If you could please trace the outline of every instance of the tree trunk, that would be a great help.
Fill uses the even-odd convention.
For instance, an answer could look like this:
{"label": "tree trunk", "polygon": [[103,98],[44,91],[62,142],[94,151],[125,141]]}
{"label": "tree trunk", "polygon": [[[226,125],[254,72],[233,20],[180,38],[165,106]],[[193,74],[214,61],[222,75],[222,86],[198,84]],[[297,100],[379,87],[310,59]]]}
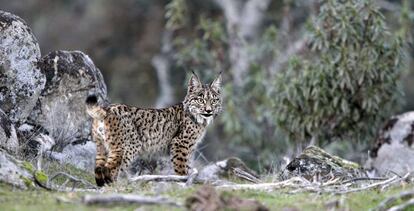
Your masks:
{"label": "tree trunk", "polygon": [[265,12],[270,4],[270,0],[250,0],[246,1],[234,0],[214,0],[220,6],[224,13],[226,19],[229,38],[229,53],[234,84],[239,87],[243,86],[245,77],[246,77],[250,63],[248,48],[256,39],[259,32],[259,28],[262,23]]}

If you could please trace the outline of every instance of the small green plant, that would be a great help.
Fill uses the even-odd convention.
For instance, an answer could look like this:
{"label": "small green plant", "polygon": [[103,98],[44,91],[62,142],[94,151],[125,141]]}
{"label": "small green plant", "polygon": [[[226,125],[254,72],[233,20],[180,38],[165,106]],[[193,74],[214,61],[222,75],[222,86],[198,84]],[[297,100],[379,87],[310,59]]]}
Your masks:
{"label": "small green plant", "polygon": [[39,182],[43,184],[46,184],[48,180],[48,176],[42,171],[36,171],[34,174],[35,179]]}
{"label": "small green plant", "polygon": [[34,182],[30,179],[26,177],[22,176],[19,177],[22,179],[25,184],[27,188],[33,188],[35,187]]}
{"label": "small green plant", "polygon": [[22,163],[22,167],[31,173],[32,173],[36,170],[35,169],[31,163],[26,161],[23,161]]}

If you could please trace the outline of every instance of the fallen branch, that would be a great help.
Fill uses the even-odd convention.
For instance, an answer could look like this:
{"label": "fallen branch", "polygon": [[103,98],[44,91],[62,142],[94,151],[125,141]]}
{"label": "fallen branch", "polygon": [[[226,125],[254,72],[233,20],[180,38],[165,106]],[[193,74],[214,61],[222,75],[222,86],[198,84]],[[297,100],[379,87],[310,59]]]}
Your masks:
{"label": "fallen branch", "polygon": [[334,193],[337,194],[343,194],[347,193],[356,192],[364,190],[367,190],[372,188],[377,187],[384,185],[386,185],[393,182],[397,180],[399,178],[396,176],[393,177],[388,179],[387,180],[376,183],[371,184],[369,185],[357,188],[350,189],[342,191],[336,192]]}
{"label": "fallen branch", "polygon": [[389,178],[379,177],[357,177],[359,178],[355,178],[351,179],[341,182],[341,184],[352,183],[358,181],[374,180],[386,180]]}
{"label": "fallen branch", "polygon": [[159,181],[166,182],[185,182],[187,181],[189,177],[188,176],[174,175],[142,175],[134,177],[128,180],[131,182],[138,182],[136,181],[145,182],[154,181],[161,182]]}
{"label": "fallen branch", "polygon": [[179,207],[183,206],[182,205],[167,198],[163,197],[152,197],[136,195],[128,194],[112,194],[108,195],[85,195],[82,200],[82,202],[88,205],[97,205],[120,204],[130,204],[151,205],[169,205]]}
{"label": "fallen branch", "polygon": [[[313,183],[301,177],[293,177],[289,179],[280,182],[272,183],[248,184],[240,184],[220,185],[216,187],[222,189],[227,189],[236,190],[245,189],[267,191],[271,191],[276,189],[291,188],[295,190],[291,193],[304,192],[329,193],[338,194],[343,194],[362,191],[378,187],[385,188],[392,184],[405,180],[409,175],[408,173],[403,177],[399,179],[397,175],[383,181],[356,188],[348,188],[352,185],[351,181],[345,181],[348,183],[335,185],[333,185],[338,183],[330,183],[330,185],[317,183]],[[377,177],[373,179],[378,179]]]}
{"label": "fallen branch", "polygon": [[36,176],[33,176],[34,182],[36,185],[48,191],[53,191],[53,188],[49,187],[49,186],[44,184],[37,179]]}
{"label": "fallen branch", "polygon": [[404,181],[408,180],[407,179],[410,175],[410,173],[408,173],[402,177],[400,177],[396,180],[384,185],[384,186],[381,187],[381,191],[385,190],[387,188],[391,185],[398,182]]}
{"label": "fallen branch", "polygon": [[259,183],[261,182],[260,179],[259,179],[255,176],[239,168],[234,168],[232,169],[235,176],[248,181],[254,183]]}
{"label": "fallen branch", "polygon": [[130,179],[129,178],[129,182],[138,182],[136,181],[143,182],[148,182],[152,181],[161,182],[159,181],[166,182],[185,182],[187,186],[191,185],[196,182],[206,182],[197,178],[198,174],[199,174],[197,169],[193,168],[189,175],[184,176],[178,175],[142,175],[134,177]]}
{"label": "fallen branch", "polygon": [[410,207],[414,206],[414,200],[413,198],[403,203],[392,207],[387,210],[389,211],[401,211],[406,210]]}
{"label": "fallen branch", "polygon": [[243,189],[258,190],[269,191],[271,190],[292,187],[296,188],[303,187],[307,184],[309,185],[309,183],[306,179],[298,177],[293,177],[293,178],[283,181],[274,183],[270,183],[250,184],[239,184],[221,185],[216,187],[219,189],[225,189],[238,190]]}
{"label": "fallen branch", "polygon": [[72,181],[72,191],[75,190],[75,189],[78,184],[82,184],[86,187],[88,187],[92,189],[97,189],[97,187],[89,182],[78,178],[71,175],[67,173],[63,172],[59,172],[55,174],[49,179],[48,184],[59,176],[63,176],[67,178],[67,179],[58,189],[63,186],[67,184],[70,181]]}
{"label": "fallen branch", "polygon": [[384,211],[388,209],[391,205],[400,200],[403,201],[405,201],[411,198],[411,201],[414,196],[414,191],[412,190],[413,191],[408,191],[400,193],[400,194],[389,197],[384,200],[379,204],[375,210]]}
{"label": "fallen branch", "polygon": [[195,181],[198,175],[198,170],[194,168],[191,173],[188,177],[186,182],[186,186],[191,186]]}
{"label": "fallen branch", "polygon": [[152,181],[159,182],[181,182],[186,183],[186,186],[188,186],[195,183],[200,184],[205,184],[207,183],[214,186],[227,185],[233,184],[232,182],[218,179],[216,180],[203,179],[198,177],[198,172],[195,172],[189,176],[171,175],[142,175],[130,178],[128,181],[131,182],[148,182]]}

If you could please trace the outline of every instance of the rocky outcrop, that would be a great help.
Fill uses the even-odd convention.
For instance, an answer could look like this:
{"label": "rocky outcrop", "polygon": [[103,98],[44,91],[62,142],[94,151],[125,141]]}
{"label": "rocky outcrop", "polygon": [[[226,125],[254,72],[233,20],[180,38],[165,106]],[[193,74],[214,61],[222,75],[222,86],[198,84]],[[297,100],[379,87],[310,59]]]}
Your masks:
{"label": "rocky outcrop", "polygon": [[102,103],[107,103],[107,91],[101,73],[88,56],[80,51],[54,51],[41,58],[39,46],[36,39],[31,30],[21,18],[9,13],[0,11],[0,148],[30,160],[37,159],[46,152],[53,158],[63,163],[69,163],[85,169],[91,169],[93,165],[95,152],[95,144],[90,141],[91,118],[85,112],[85,100],[88,95],[93,94],[97,95]]}
{"label": "rocky outcrop", "polygon": [[11,156],[1,150],[0,151],[0,182],[3,182],[17,187],[23,189],[25,189],[32,184],[32,175],[29,171],[29,170],[24,168],[23,165],[24,165],[21,161],[17,160]]}
{"label": "rocky outcrop", "polygon": [[9,119],[7,115],[0,109],[0,148],[1,148],[12,154],[16,153],[18,151],[19,147],[16,131],[13,124],[12,123]]}
{"label": "rocky outcrop", "polygon": [[96,146],[92,141],[88,141],[84,143],[72,143],[66,146],[61,152],[51,151],[46,155],[52,159],[57,161],[62,164],[70,164],[79,168],[85,170],[92,172],[95,166],[95,160]]}
{"label": "rocky outcrop", "polygon": [[30,119],[43,127],[50,132],[50,135],[56,139],[57,144],[67,145],[74,141],[82,139],[88,139],[90,135],[91,122],[89,117],[86,112],[85,100],[88,95],[94,94],[101,98],[101,101],[107,102],[107,95],[106,86],[99,70],[88,56],[79,51],[54,51],[45,56],[38,62],[38,66],[46,78],[45,88],[43,89],[36,106],[30,115]]}
{"label": "rocky outcrop", "polygon": [[212,182],[220,180],[227,180],[231,181],[235,179],[238,180],[244,180],[255,183],[260,182],[259,177],[255,171],[251,169],[240,159],[236,157],[231,157],[226,159],[207,165],[201,169],[197,177],[199,179],[204,181],[208,181]]}
{"label": "rocky outcrop", "polygon": [[41,56],[39,46],[36,39],[31,30],[22,19],[12,14],[6,12],[0,11],[0,103],[0,107],[8,116],[13,123],[21,123],[25,121],[36,104],[38,98],[45,85],[46,77],[41,72],[36,63]]}
{"label": "rocky outcrop", "polygon": [[362,174],[361,167],[355,163],[330,154],[319,148],[315,146],[309,146],[297,157],[292,160],[286,167],[280,175],[281,179],[283,180],[298,176],[303,177],[309,180],[313,180],[325,182],[329,180],[334,178],[344,180],[356,177]]}
{"label": "rocky outcrop", "polygon": [[414,112],[408,112],[400,115],[395,116],[388,120],[382,129],[378,133],[374,145],[369,152],[369,158],[365,164],[365,168],[375,171],[377,174],[382,175],[389,173],[395,173],[403,176],[405,173],[414,171],[414,148],[413,144],[414,140]]}

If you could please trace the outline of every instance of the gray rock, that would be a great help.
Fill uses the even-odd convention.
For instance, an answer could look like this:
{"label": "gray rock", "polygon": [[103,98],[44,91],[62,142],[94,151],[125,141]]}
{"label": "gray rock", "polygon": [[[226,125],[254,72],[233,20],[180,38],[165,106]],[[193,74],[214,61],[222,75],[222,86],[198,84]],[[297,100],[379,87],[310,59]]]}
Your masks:
{"label": "gray rock", "polygon": [[370,150],[368,159],[364,167],[371,170],[380,175],[384,175],[390,173],[395,173],[402,175],[414,171],[414,148],[413,144],[414,140],[414,112],[409,112],[396,116],[395,116],[388,120],[384,126],[379,132],[374,145]]}
{"label": "gray rock", "polygon": [[38,150],[42,149],[42,144],[45,142],[50,142],[49,147],[54,144],[54,142],[52,138],[48,136],[48,132],[42,127],[39,125],[35,125],[26,123],[21,125],[17,128],[17,136],[19,140],[19,156],[27,160],[30,160],[37,159],[41,152]]}
{"label": "gray rock", "polygon": [[88,139],[90,136],[91,120],[87,114],[85,100],[88,95],[93,94],[97,95],[103,103],[107,101],[107,95],[106,86],[103,80],[101,73],[88,56],[79,51],[56,51],[50,53],[42,58],[37,64],[46,78],[46,84],[30,117],[32,121],[43,126],[55,140],[58,145],[62,145],[61,150],[68,144],[76,140],[83,139]]}
{"label": "gray rock", "polygon": [[[85,110],[85,100],[88,95],[93,94],[98,96],[101,103],[108,103],[106,87],[101,73],[88,56],[79,51],[55,51],[41,58],[39,46],[36,39],[31,30],[21,18],[9,13],[0,10],[0,148],[21,155],[27,159],[35,159],[45,151],[52,152],[51,156],[63,163],[69,163],[84,169],[93,169],[95,153],[95,144],[90,142],[91,120]],[[18,127],[17,133],[14,126]]]}
{"label": "gray rock", "polygon": [[65,147],[62,151],[63,152],[48,152],[50,158],[56,160],[60,163],[65,164],[70,164],[78,168],[89,171],[93,171],[93,170],[95,166],[95,162],[96,146],[94,142],[88,141],[84,144],[70,144]]}
{"label": "gray rock", "polygon": [[246,180],[252,182],[259,182],[259,177],[255,171],[251,169],[240,159],[236,157],[231,157],[224,160],[209,164],[202,168],[199,172],[197,179],[205,181],[209,181],[213,182],[221,180],[229,180],[237,178],[242,180]]}
{"label": "gray rock", "polygon": [[[32,174],[28,172],[29,171],[21,167],[21,161],[18,160],[1,150],[0,151],[0,182],[2,182],[13,185],[19,188],[23,189],[27,189],[27,185],[29,185],[24,182],[30,182],[33,180]],[[26,178],[26,181],[25,180],[24,178]]]}
{"label": "gray rock", "polygon": [[0,147],[10,153],[15,153],[19,150],[19,145],[15,128],[11,121],[9,120],[7,115],[0,109]]}
{"label": "gray rock", "polygon": [[322,149],[318,147],[314,146],[308,146],[302,153],[291,161],[280,174],[279,177],[283,180],[298,176],[306,178],[308,180],[322,182],[328,181],[333,178],[338,178],[342,180],[345,180],[357,177],[363,174],[361,168],[358,164],[341,158],[330,154],[326,152]]}
{"label": "gray rock", "polygon": [[36,64],[41,55],[39,46],[37,41],[31,30],[22,19],[12,14],[0,10],[0,103],[0,107],[8,116],[13,123],[23,123],[29,115],[35,105],[40,94],[44,87],[46,79]]}

